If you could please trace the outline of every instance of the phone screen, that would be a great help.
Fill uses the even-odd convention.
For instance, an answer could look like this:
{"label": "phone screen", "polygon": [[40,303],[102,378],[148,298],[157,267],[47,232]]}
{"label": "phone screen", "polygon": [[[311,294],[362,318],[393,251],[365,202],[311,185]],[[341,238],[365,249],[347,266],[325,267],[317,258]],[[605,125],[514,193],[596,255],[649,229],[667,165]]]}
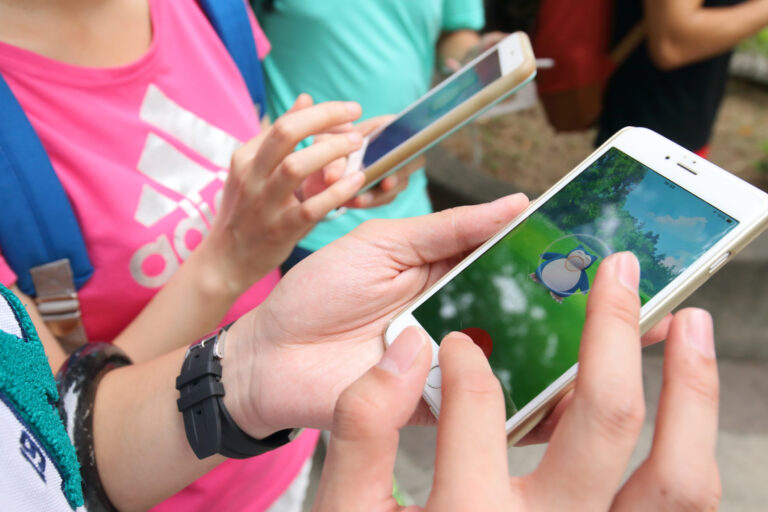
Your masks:
{"label": "phone screen", "polygon": [[612,252],[631,250],[639,259],[641,268],[640,294],[643,305],[738,224],[736,220],[616,148],[611,148],[589,167],[414,311],[413,315],[437,343],[450,331],[464,331],[482,348],[504,390],[507,419],[525,406],[577,362],[580,339],[585,317],[587,296],[599,263]]}
{"label": "phone screen", "polygon": [[492,52],[473,66],[452,77],[421,102],[396,119],[370,142],[363,158],[363,163],[366,168],[414,135],[422,130],[496,80],[501,77],[501,73],[498,50]]}

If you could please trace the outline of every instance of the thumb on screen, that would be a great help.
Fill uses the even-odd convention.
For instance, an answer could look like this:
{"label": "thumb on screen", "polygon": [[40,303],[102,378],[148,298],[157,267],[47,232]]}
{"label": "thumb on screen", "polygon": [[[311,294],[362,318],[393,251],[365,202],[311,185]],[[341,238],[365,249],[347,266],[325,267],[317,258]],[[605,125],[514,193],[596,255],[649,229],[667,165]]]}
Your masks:
{"label": "thumb on screen", "polygon": [[386,351],[380,362],[355,382],[341,394],[335,408],[333,428],[314,511],[349,510],[373,510],[376,506],[392,498],[392,476],[399,437],[399,429],[406,425],[419,402],[431,359],[431,348],[428,336],[422,329],[410,327],[403,331]]}

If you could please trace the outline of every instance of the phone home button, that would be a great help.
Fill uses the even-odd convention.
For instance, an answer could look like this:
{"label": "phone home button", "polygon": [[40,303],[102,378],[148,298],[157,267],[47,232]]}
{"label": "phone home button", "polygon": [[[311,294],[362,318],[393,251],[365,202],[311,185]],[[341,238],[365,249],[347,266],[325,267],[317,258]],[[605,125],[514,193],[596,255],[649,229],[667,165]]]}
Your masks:
{"label": "phone home button", "polygon": [[433,389],[440,389],[441,385],[441,370],[439,366],[440,365],[436,365],[431,368],[427,378],[426,385]]}

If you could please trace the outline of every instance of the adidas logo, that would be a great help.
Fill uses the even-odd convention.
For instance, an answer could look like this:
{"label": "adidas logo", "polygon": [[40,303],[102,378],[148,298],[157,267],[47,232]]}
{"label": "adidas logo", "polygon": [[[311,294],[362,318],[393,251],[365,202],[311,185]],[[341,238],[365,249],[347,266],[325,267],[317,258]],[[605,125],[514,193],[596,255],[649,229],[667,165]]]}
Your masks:
{"label": "adidas logo", "polygon": [[[225,182],[232,154],[241,144],[239,140],[177,104],[155,85],[150,83],[140,109],[140,118],[155,129],[148,134],[137,166],[138,170],[156,185],[144,184],[133,219],[148,229],[180,208],[186,215],[176,226],[171,240],[167,234],[162,234],[155,240],[139,248],[130,259],[130,272],[136,283],[149,288],[158,288],[164,285],[187,258],[202,237],[206,236],[221,202],[223,187],[217,193],[211,206],[201,196],[202,191],[217,180]],[[166,136],[171,136],[219,170],[213,171],[190,158],[169,142]]]}

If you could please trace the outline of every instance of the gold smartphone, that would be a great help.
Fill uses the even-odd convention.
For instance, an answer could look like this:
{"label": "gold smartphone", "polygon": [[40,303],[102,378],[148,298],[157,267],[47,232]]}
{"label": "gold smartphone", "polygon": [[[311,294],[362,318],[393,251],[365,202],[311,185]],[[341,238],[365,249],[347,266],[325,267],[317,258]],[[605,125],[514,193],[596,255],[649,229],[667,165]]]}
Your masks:
{"label": "gold smartphone", "polygon": [[422,326],[433,342],[433,363],[424,390],[424,398],[435,414],[439,414],[441,376],[437,356],[441,339],[450,331],[462,331],[483,349],[504,391],[507,416],[507,430],[510,443],[518,441],[546,415],[573,383],[589,291],[599,263],[611,253],[629,250],[640,260],[641,331],[646,331],[679,304],[768,226],[768,195],[745,182],[648,129],[626,128],[609,140],[497,234],[471,254],[391,321],[384,338],[389,345],[408,325]]}
{"label": "gold smartphone", "polygon": [[361,193],[372,187],[454,131],[462,126],[533,79],[536,73],[536,65],[530,41],[525,33],[517,32],[509,36],[461,68],[392,120],[364,139],[362,147],[348,157],[347,173],[362,169],[367,177]]}

